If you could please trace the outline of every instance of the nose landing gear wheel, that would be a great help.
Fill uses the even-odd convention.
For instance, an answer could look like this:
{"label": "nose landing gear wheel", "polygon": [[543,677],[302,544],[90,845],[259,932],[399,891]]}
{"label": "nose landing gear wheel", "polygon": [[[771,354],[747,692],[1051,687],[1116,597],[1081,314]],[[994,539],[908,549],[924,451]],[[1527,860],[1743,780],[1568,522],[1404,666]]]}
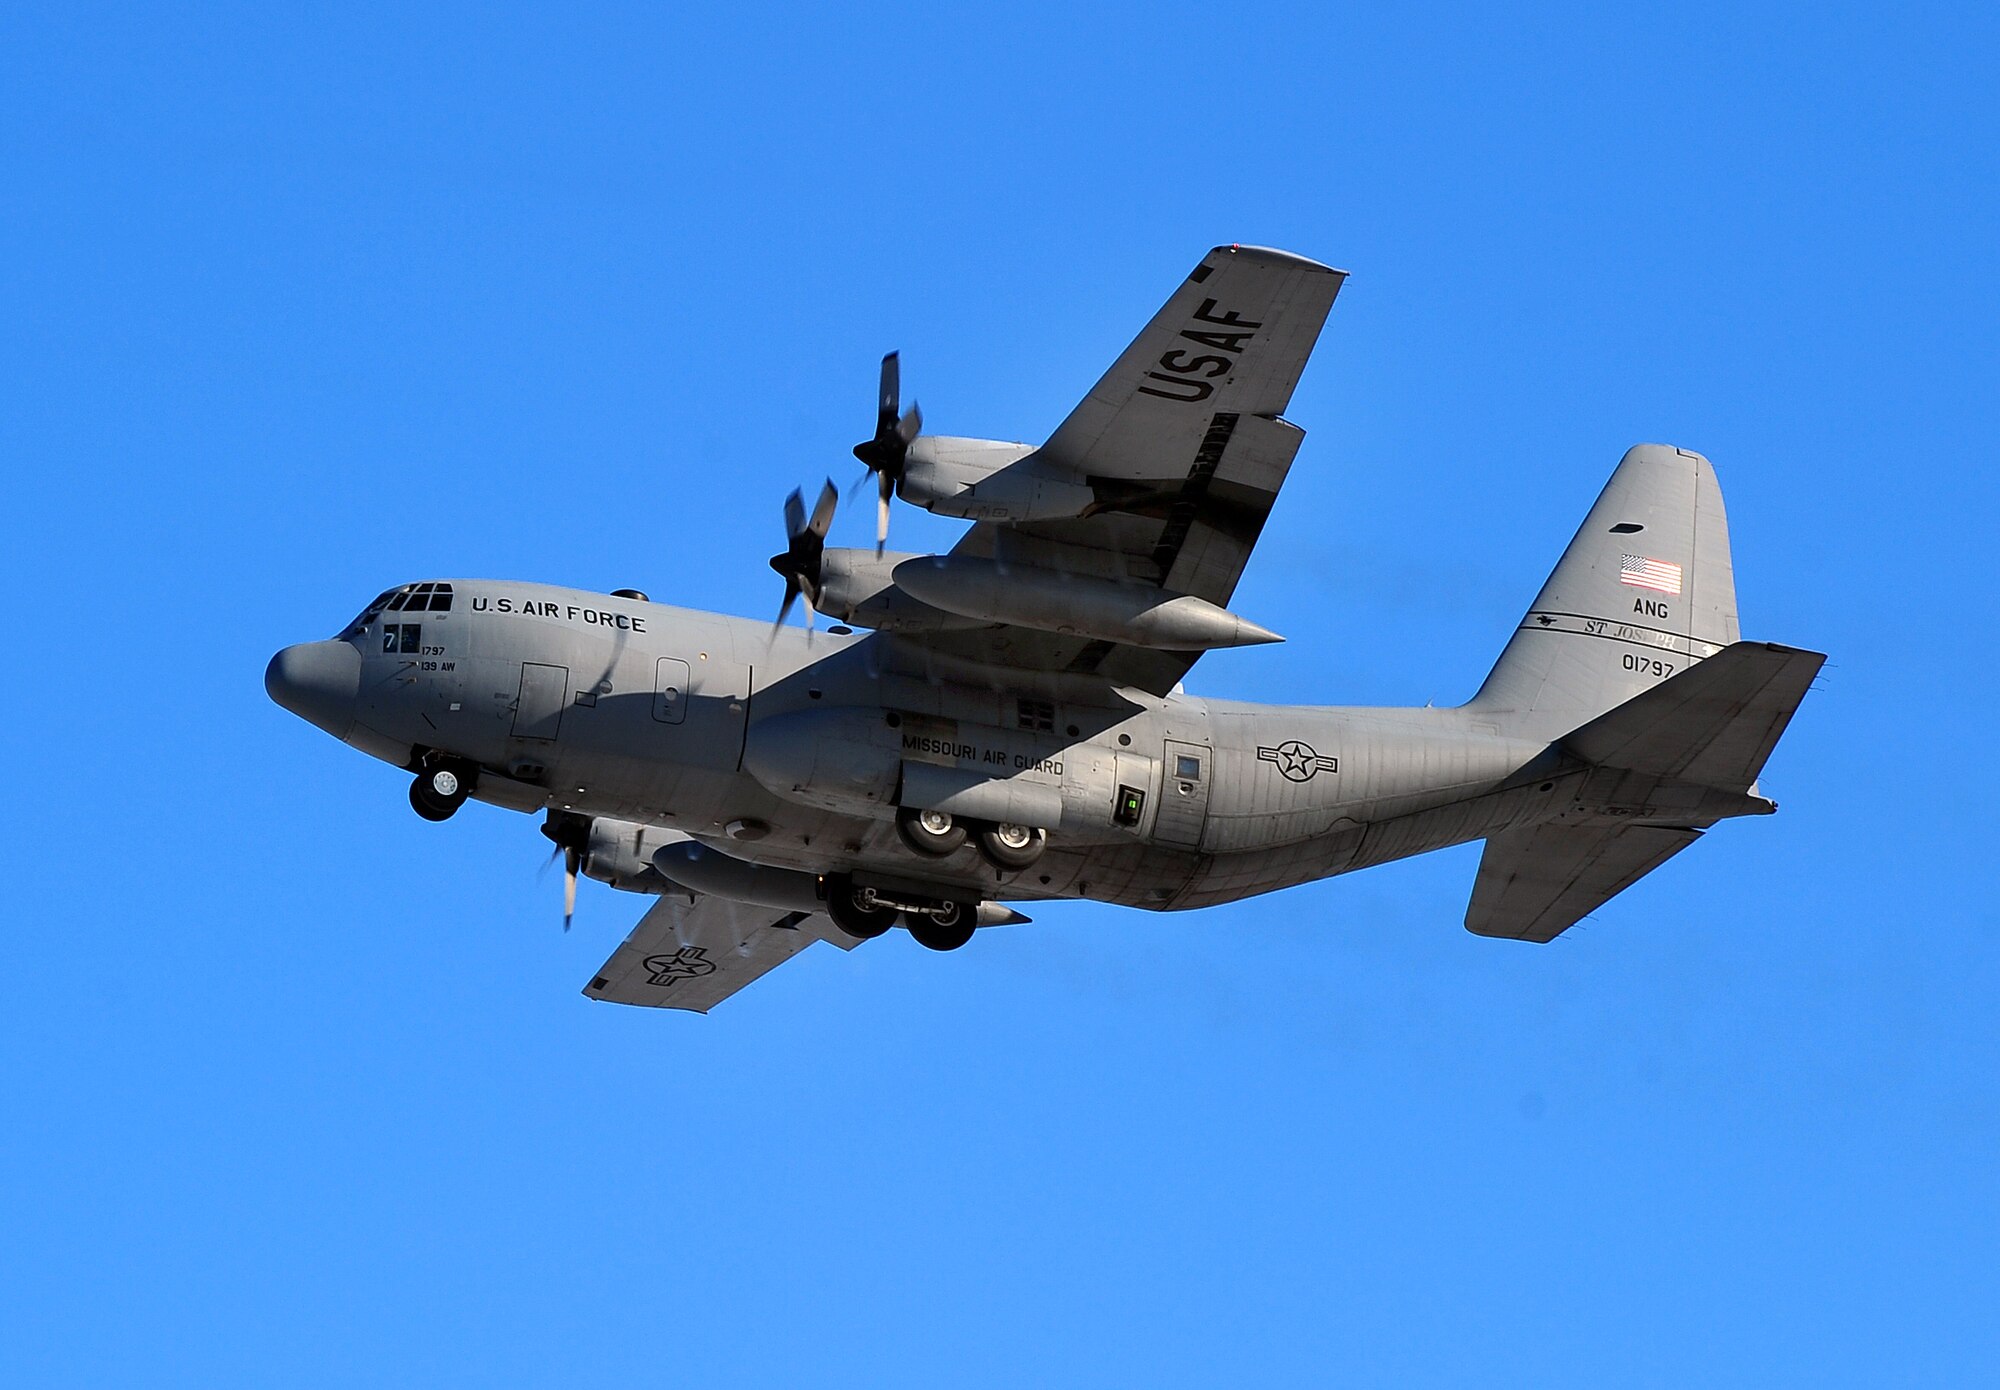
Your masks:
{"label": "nose landing gear wheel", "polygon": [[470,779],[453,768],[441,766],[426,769],[417,776],[410,789],[409,796],[412,807],[424,819],[439,823],[448,819],[465,803],[471,789]]}
{"label": "nose landing gear wheel", "polygon": [[963,824],[949,813],[904,806],[897,812],[897,826],[905,843],[916,852],[927,856],[942,857],[955,851],[967,841],[967,832]]}
{"label": "nose landing gear wheel", "polygon": [[964,946],[973,936],[977,923],[975,910],[963,904],[949,903],[935,914],[905,913],[905,925],[911,936],[920,944],[933,951],[951,951]]}
{"label": "nose landing gear wheel", "polygon": [[881,936],[895,923],[897,910],[878,903],[872,889],[858,888],[845,875],[827,880],[826,911],[837,927],[849,935],[864,940]]}
{"label": "nose landing gear wheel", "polygon": [[981,828],[977,837],[981,850],[991,861],[1002,868],[1017,869],[1026,868],[1038,860],[1046,847],[1047,835],[1046,830],[1015,824],[1004,823]]}

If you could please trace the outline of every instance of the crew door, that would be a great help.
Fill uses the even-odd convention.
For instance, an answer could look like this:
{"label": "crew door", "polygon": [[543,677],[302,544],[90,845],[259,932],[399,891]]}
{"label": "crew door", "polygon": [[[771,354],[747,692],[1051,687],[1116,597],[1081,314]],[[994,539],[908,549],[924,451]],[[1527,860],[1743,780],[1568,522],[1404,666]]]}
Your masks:
{"label": "crew door", "polygon": [[569,672],[567,667],[524,662],[512,730],[514,738],[548,741],[557,740],[568,696]]}
{"label": "crew door", "polygon": [[1152,836],[1157,843],[1190,850],[1199,849],[1208,803],[1213,759],[1212,750],[1205,745],[1166,739],[1164,747],[1160,798]]}

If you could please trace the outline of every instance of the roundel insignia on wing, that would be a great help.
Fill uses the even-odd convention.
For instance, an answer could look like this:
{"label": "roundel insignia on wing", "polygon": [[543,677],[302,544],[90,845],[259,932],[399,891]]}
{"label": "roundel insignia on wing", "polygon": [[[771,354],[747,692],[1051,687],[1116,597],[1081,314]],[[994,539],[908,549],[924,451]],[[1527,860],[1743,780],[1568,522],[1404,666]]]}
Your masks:
{"label": "roundel insignia on wing", "polygon": [[661,988],[670,988],[677,980],[697,978],[713,973],[717,968],[716,963],[707,959],[705,948],[686,945],[673,954],[657,954],[643,959],[642,966],[648,973],[648,983]]}

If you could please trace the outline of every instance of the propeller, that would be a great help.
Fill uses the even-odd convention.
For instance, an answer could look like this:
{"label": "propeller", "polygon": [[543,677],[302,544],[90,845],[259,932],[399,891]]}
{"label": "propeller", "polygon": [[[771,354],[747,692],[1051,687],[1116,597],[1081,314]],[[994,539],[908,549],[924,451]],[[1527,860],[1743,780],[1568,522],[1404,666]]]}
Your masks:
{"label": "propeller", "polygon": [[853,453],[878,479],[877,555],[882,555],[886,544],[891,499],[903,476],[909,447],[921,431],[922,413],[914,402],[907,412],[899,413],[900,380],[898,352],[891,352],[882,358],[876,429],[872,438],[854,446]]}
{"label": "propeller", "polygon": [[573,922],[578,878],[583,862],[590,829],[590,818],[570,812],[552,811],[548,813],[540,832],[556,845],[549,860],[544,863],[543,872],[560,857],[564,865],[564,932],[569,931]]}
{"label": "propeller", "polygon": [[787,550],[771,557],[770,565],[786,582],[786,591],[773,631],[782,626],[796,598],[804,597],[808,614],[808,630],[810,634],[821,588],[821,565],[825,539],[837,508],[838,490],[829,479],[824,485],[809,519],[806,515],[801,491],[795,488],[785,501],[785,517],[788,540]]}

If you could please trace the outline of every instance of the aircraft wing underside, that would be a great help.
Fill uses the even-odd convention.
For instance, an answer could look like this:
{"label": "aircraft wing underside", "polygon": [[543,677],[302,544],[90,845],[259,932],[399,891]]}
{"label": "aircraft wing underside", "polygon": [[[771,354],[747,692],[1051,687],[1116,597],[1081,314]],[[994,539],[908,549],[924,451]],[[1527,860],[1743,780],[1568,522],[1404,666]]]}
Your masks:
{"label": "aircraft wing underside", "polygon": [[[1096,499],[1083,516],[1063,520],[978,522],[951,552],[1167,589],[1227,607],[1304,436],[1300,428],[1281,418],[1346,274],[1289,253],[1246,247],[1219,247],[1210,252],[1085,398],[1022,467],[1087,486]],[[1003,626],[926,635],[915,640],[925,647],[972,661],[1104,678],[1166,694],[1200,654],[1138,647],[1020,627]]]}
{"label": "aircraft wing underside", "polygon": [[659,898],[583,991],[588,997],[617,1003],[705,1012],[820,939],[851,950],[860,941],[838,930],[827,916],[750,905],[715,896],[673,893]]}

